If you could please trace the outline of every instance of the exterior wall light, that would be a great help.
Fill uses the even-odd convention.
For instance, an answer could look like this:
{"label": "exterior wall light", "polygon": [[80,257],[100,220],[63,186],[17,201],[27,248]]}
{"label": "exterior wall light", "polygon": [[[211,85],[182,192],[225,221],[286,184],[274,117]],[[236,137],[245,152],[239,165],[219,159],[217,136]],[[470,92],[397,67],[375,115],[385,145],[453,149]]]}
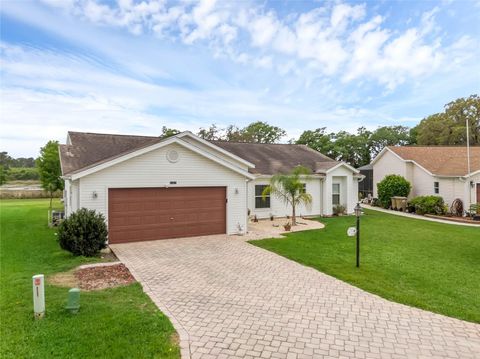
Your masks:
{"label": "exterior wall light", "polygon": [[92,194],[92,198],[95,199],[98,197],[98,193],[95,191],[93,191]]}

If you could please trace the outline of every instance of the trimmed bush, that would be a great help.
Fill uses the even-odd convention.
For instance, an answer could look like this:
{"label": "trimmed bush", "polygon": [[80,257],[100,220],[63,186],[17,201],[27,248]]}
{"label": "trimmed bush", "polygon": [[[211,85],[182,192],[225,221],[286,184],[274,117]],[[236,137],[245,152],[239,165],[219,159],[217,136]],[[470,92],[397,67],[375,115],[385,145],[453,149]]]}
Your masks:
{"label": "trimmed bush", "polygon": [[410,206],[415,208],[415,213],[422,215],[426,214],[443,215],[447,212],[447,207],[442,197],[438,196],[431,195],[429,196],[420,196],[416,197],[410,201]]}
{"label": "trimmed bush", "polygon": [[61,248],[70,252],[75,255],[92,256],[98,255],[101,249],[106,247],[107,236],[108,232],[103,214],[97,213],[93,210],[82,208],[68,217],[60,224],[58,232],[58,239]]}
{"label": "trimmed bush", "polygon": [[391,197],[397,196],[406,197],[409,195],[411,188],[411,184],[404,177],[397,175],[388,175],[381,181],[377,185],[378,199],[384,208],[389,208],[391,204]]}
{"label": "trimmed bush", "polygon": [[333,214],[336,215],[342,215],[346,213],[346,207],[342,205],[337,205],[333,206]]}

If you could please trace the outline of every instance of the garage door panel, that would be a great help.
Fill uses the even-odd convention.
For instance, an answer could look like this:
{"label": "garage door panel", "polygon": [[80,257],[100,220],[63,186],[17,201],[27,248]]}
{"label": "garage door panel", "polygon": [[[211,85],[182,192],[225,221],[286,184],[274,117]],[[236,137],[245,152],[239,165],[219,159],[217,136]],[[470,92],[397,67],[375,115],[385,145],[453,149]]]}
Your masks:
{"label": "garage door panel", "polygon": [[226,187],[189,187],[185,188],[149,188],[109,189],[109,243],[115,243],[151,240],[215,234],[221,234],[226,232]]}

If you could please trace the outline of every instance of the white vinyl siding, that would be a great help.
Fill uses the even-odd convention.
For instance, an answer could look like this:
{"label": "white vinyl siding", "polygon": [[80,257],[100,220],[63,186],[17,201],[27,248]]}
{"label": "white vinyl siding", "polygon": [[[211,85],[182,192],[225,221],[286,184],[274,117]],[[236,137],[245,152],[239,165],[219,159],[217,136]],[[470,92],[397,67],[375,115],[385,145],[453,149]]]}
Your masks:
{"label": "white vinyl siding", "polygon": [[[269,185],[269,178],[258,178],[248,183],[248,190],[249,195],[248,202],[248,207],[251,211],[251,215],[257,215],[257,218],[269,218],[270,214],[276,217],[282,217],[291,216],[292,212],[291,207],[287,205],[273,194],[270,199],[270,208],[255,208],[255,185]],[[312,197],[312,204],[309,206],[302,205],[297,207],[296,211],[298,216],[313,216],[322,214],[321,207],[322,202],[321,189],[322,184],[320,178],[316,177],[305,181],[305,186],[306,190]]]}
{"label": "white vinyl siding", "polygon": [[[173,186],[180,187],[227,186],[227,232],[231,234],[238,233],[240,228],[245,232],[247,219],[246,198],[246,181],[245,177],[210,160],[178,144],[172,144],[163,148],[158,149],[81,178],[80,195],[80,201],[79,206],[94,209],[104,214],[108,218],[108,188],[159,187]],[[167,152],[174,149],[180,154],[179,162],[171,163],[166,158]],[[97,198],[93,198],[92,193],[97,192]],[[172,186],[170,182],[177,182]]]}

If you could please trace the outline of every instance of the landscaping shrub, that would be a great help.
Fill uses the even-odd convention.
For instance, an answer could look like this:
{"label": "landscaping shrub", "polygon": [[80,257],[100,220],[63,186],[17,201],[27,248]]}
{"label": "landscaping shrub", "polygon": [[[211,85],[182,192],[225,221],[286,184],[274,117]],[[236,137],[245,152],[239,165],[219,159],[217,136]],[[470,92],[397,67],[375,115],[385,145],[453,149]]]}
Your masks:
{"label": "landscaping shrub", "polygon": [[416,197],[410,201],[410,206],[414,208],[416,213],[422,215],[427,214],[442,215],[447,212],[447,207],[442,197],[438,196],[431,195],[429,196],[420,196]]}
{"label": "landscaping shrub", "polygon": [[333,214],[336,215],[341,215],[345,214],[346,210],[345,206],[341,205],[336,205],[334,206],[333,207]]}
{"label": "landscaping shrub", "polygon": [[388,175],[381,181],[377,184],[378,198],[381,204],[385,208],[389,208],[391,204],[391,197],[398,196],[406,197],[409,195],[411,188],[411,184],[404,177],[397,175]]}
{"label": "landscaping shrub", "polygon": [[61,248],[69,251],[75,255],[94,256],[98,254],[100,250],[106,247],[107,236],[108,232],[103,214],[97,213],[93,210],[83,208],[72,214],[60,224],[58,232],[58,238]]}

